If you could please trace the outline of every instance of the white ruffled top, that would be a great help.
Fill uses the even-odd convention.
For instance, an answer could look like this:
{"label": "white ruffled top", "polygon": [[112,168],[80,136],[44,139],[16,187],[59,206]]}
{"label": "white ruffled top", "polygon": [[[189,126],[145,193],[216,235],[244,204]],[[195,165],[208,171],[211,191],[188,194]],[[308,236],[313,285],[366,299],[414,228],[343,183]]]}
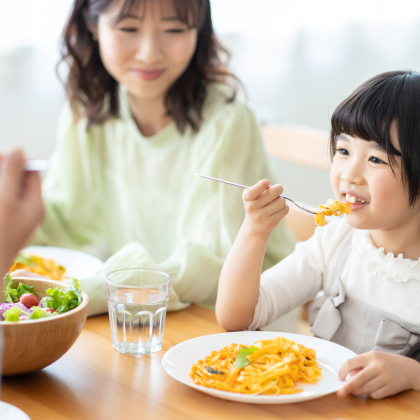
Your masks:
{"label": "white ruffled top", "polygon": [[383,247],[377,248],[373,243],[368,231],[360,230],[356,230],[353,235],[353,240],[352,247],[354,252],[366,266],[369,271],[372,275],[380,277],[382,279],[397,282],[406,282],[410,280],[415,280],[420,281],[420,259],[416,260],[405,258],[400,253],[396,258],[392,252],[385,254]]}
{"label": "white ruffled top", "polygon": [[249,329],[261,328],[298,306],[312,299],[322,290],[329,290],[335,280],[334,274],[339,255],[345,246],[351,241],[351,250],[348,260],[338,269],[348,294],[375,307],[386,311],[416,325],[420,325],[420,260],[405,259],[402,254],[395,257],[393,253],[385,253],[383,248],[378,248],[373,244],[368,231],[352,229],[343,218],[316,230],[314,236],[307,241],[298,244],[294,252],[284,260],[262,274],[259,298],[255,312],[254,319]]}

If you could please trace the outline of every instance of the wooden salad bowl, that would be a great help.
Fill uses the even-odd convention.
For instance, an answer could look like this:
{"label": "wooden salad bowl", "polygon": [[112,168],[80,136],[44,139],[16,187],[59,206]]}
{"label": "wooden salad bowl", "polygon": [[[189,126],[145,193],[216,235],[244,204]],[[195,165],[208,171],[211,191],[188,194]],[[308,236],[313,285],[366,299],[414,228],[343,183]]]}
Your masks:
{"label": "wooden salad bowl", "polygon": [[[0,329],[3,333],[3,376],[18,375],[32,372],[43,369],[63,356],[71,347],[78,337],[85,323],[87,316],[88,303],[89,299],[86,293],[82,292],[83,300],[79,306],[65,313],[52,317],[14,323],[10,322],[0,321]],[[68,284],[58,281],[20,277],[13,278],[13,286],[16,287],[21,282],[34,287],[35,292],[40,301],[45,296],[47,288],[69,288]]]}

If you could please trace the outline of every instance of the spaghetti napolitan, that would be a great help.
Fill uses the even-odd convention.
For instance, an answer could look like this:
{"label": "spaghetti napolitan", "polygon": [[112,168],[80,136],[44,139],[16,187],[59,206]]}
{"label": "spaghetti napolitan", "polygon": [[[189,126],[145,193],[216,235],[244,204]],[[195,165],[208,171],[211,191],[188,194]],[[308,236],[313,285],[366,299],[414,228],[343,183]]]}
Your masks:
{"label": "spaghetti napolitan", "polygon": [[345,203],[340,203],[336,200],[328,199],[326,205],[321,205],[315,210],[317,213],[315,217],[315,222],[317,226],[324,226],[326,222],[325,220],[325,216],[339,216],[343,214],[351,214],[352,210],[351,204],[347,202]]}
{"label": "spaghetti napolitan", "polygon": [[62,280],[67,277],[65,275],[66,269],[52,260],[33,255],[24,255],[19,253],[9,271],[11,273],[16,270],[22,269],[31,272],[47,277],[53,280]]}
{"label": "spaghetti napolitan", "polygon": [[316,360],[315,351],[282,337],[277,337],[271,340],[261,340],[248,347],[238,344],[231,344],[218,351],[212,351],[210,355],[192,365],[190,376],[195,384],[220,390],[238,393],[271,395],[290,394],[301,392],[302,388],[295,388],[296,383],[315,383],[321,378],[321,369]]}

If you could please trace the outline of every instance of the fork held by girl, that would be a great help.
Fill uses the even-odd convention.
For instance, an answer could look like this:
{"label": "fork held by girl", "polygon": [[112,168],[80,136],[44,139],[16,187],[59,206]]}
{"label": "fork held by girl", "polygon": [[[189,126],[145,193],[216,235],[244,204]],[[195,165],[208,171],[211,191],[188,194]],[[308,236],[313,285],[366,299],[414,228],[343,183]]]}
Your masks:
{"label": "fork held by girl", "polygon": [[337,201],[350,201],[353,211],[343,219],[317,229],[313,237],[297,246],[294,252],[276,265],[260,275],[265,248],[271,232],[288,211],[285,201],[277,196],[283,192],[280,184],[270,188],[267,179],[242,192],[246,216],[235,242],[225,262],[220,278],[216,312],[220,325],[229,330],[261,328],[292,309],[312,299],[309,318],[315,335],[350,348],[360,355],[347,361],[338,373],[342,381],[349,373],[351,377],[338,392],[338,396],[367,394],[374,398],[382,398],[410,388],[420,390],[420,120],[420,74],[413,71],[398,71],[380,74],[364,83],[339,105],[332,117],[330,144],[333,158],[330,179]]}

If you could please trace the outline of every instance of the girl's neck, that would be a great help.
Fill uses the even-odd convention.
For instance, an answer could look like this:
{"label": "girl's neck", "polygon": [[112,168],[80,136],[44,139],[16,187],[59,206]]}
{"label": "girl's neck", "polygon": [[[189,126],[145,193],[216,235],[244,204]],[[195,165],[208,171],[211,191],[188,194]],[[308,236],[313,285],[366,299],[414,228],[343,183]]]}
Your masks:
{"label": "girl's neck", "polygon": [[143,136],[148,137],[153,136],[169,124],[173,120],[171,116],[168,116],[163,97],[148,99],[137,98],[129,94],[128,99],[129,107],[132,115],[139,129]]}
{"label": "girl's neck", "polygon": [[401,253],[405,259],[418,260],[420,257],[420,227],[416,229],[410,229],[374,230],[369,231],[372,241],[377,248],[383,247],[385,254],[392,252],[396,258]]}

